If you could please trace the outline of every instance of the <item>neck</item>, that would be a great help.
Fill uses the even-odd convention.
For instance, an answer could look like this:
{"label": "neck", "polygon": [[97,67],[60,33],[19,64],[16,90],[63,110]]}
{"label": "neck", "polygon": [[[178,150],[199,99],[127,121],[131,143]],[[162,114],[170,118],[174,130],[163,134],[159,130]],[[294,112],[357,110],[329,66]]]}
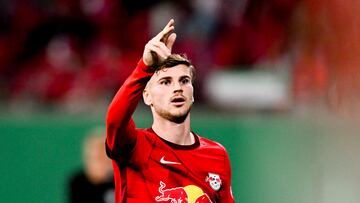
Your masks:
{"label": "neck", "polygon": [[191,134],[190,129],[190,114],[188,114],[188,115],[184,121],[184,122],[180,123],[176,123],[168,120],[157,115],[154,115],[154,121],[152,127],[152,128],[157,135],[166,140],[175,144],[182,145],[190,145],[195,143],[195,139],[193,135]]}

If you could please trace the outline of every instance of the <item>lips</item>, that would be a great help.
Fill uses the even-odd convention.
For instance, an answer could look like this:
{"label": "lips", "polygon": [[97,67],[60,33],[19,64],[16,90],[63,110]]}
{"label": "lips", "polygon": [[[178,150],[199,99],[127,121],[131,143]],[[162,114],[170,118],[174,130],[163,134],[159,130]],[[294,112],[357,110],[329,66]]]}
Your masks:
{"label": "lips", "polygon": [[186,99],[182,96],[176,96],[172,98],[171,99],[171,103],[177,106],[182,105],[185,103]]}

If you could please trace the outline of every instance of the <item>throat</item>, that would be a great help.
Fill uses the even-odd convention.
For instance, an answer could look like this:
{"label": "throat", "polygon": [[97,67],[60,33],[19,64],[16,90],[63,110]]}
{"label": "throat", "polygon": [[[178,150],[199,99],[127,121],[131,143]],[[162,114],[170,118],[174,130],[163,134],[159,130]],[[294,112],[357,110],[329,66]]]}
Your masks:
{"label": "throat", "polygon": [[190,126],[189,119],[185,119],[182,123],[178,124],[174,122],[165,122],[163,123],[158,121],[154,121],[152,128],[157,135],[163,139],[172,143],[180,145],[190,145],[195,143],[195,139],[193,134],[190,131]]}

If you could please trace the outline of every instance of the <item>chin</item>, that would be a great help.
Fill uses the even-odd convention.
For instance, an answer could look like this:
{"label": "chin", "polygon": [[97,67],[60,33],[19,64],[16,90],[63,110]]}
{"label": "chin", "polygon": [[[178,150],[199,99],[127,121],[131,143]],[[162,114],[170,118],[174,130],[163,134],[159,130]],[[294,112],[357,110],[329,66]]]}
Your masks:
{"label": "chin", "polygon": [[174,114],[168,117],[167,119],[172,122],[179,124],[184,122],[188,116],[189,112],[186,113],[180,114],[178,114],[174,115]]}
{"label": "chin", "polygon": [[187,116],[189,113],[191,109],[191,106],[183,106],[179,108],[178,108],[171,112],[172,114],[173,115],[178,117]]}
{"label": "chin", "polygon": [[191,107],[187,107],[189,108],[179,109],[177,109],[172,112],[158,112],[159,115],[164,118],[172,122],[179,124],[184,122],[188,116],[190,112]]}

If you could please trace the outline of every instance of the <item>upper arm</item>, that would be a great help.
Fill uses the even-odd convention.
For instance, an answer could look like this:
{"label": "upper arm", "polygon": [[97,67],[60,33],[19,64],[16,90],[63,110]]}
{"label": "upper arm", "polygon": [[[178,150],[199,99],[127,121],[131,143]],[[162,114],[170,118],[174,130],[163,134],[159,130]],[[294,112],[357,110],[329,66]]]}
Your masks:
{"label": "upper arm", "polygon": [[118,124],[112,123],[107,124],[107,128],[106,149],[107,155],[112,159],[120,159],[120,158],[130,154],[134,147],[137,139],[137,131],[136,131],[134,122],[131,118],[127,125],[121,126],[116,125]]}
{"label": "upper arm", "polygon": [[220,201],[226,203],[233,203],[234,201],[234,200],[231,187],[231,182],[232,174],[230,162],[229,157],[226,151],[225,150],[224,163],[224,167],[226,175],[226,176],[223,183],[223,188],[220,193]]}
{"label": "upper arm", "polygon": [[132,116],[138,104],[141,99],[142,93],[145,87],[147,82],[150,78],[153,73],[146,72],[147,67],[141,59],[137,66],[118,91],[109,106],[106,118],[106,146],[108,154],[112,158],[125,154],[132,150],[135,145],[137,137],[137,133],[135,124],[132,118]]}

